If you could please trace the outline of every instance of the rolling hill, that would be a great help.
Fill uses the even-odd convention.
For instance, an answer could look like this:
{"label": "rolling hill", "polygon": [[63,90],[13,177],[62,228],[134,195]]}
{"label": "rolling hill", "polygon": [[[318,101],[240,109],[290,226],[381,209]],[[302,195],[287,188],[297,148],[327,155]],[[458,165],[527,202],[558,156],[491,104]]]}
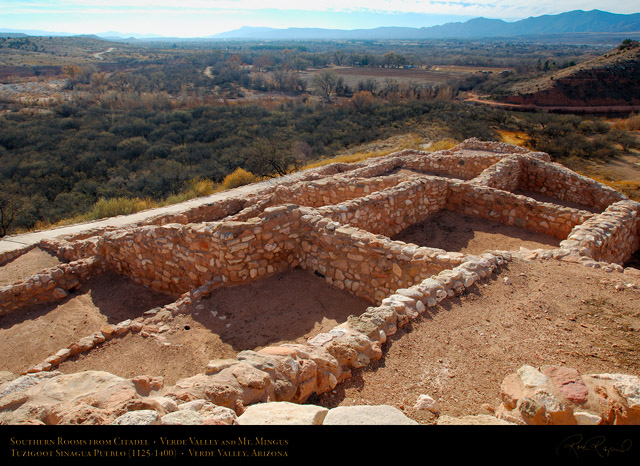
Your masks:
{"label": "rolling hill", "polygon": [[640,75],[640,43],[632,41],[597,58],[529,80],[516,82],[507,87],[498,100],[508,103],[522,105],[533,105],[543,107],[558,106],[571,107],[594,106],[640,106],[640,87],[637,80]]}

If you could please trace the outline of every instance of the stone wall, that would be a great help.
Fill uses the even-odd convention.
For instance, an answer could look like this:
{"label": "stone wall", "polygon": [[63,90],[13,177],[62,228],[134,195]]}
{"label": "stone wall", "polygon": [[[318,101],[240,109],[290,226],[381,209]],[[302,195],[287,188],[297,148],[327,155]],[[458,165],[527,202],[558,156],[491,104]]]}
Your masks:
{"label": "stone wall", "polygon": [[470,182],[479,185],[507,191],[513,191],[517,189],[520,181],[522,167],[519,156],[511,155],[504,158],[487,168],[479,175]]}
{"label": "stone wall", "polygon": [[442,270],[464,263],[464,255],[455,253],[447,253],[443,250],[410,245],[352,227],[342,225],[325,217],[311,214],[302,216],[303,228],[301,248],[299,254],[301,267],[323,274],[327,282],[339,288],[347,290],[374,303],[379,303],[396,289],[408,287]]}
{"label": "stone wall", "polygon": [[412,178],[397,185],[378,192],[342,203],[319,208],[318,213],[343,224],[347,224],[373,233],[391,237],[413,224],[420,222],[442,209],[446,205],[448,193],[448,185],[446,179],[422,176]]}
{"label": "stone wall", "polygon": [[539,202],[531,198],[491,188],[453,181],[448,183],[450,192],[447,202],[446,208],[466,215],[470,215],[496,221],[552,236],[561,240],[565,239],[574,227],[594,215],[588,212],[548,203]]}
{"label": "stone wall", "polygon": [[495,163],[501,160],[505,156],[499,155],[494,155],[460,154],[449,151],[443,151],[419,157],[415,156],[405,161],[403,167],[409,169],[430,174],[456,178],[463,180],[471,180]]}
{"label": "stone wall", "polygon": [[608,207],[603,213],[593,216],[584,222],[576,226],[566,240],[561,243],[561,247],[575,251],[578,255],[590,257],[594,260],[623,265],[640,246],[640,203],[627,200],[617,202]]}
{"label": "stone wall", "polygon": [[610,204],[627,198],[613,189],[587,177],[581,176],[558,164],[539,160],[528,156],[521,156],[522,171],[519,188],[526,191],[538,192],[559,199],[595,208],[601,211],[605,210]]}
{"label": "stone wall", "polygon": [[42,271],[14,284],[0,287],[0,316],[30,305],[46,303],[66,298],[70,291],[74,290],[93,276],[103,271],[103,260],[99,257],[93,256],[57,266]]}
{"label": "stone wall", "polygon": [[160,291],[178,294],[201,286],[214,280],[226,285],[242,283],[252,279],[263,277],[295,266],[295,250],[297,246],[299,213],[294,206],[280,206],[266,209],[261,218],[253,218],[245,222],[216,222],[184,225],[172,224],[161,226],[147,226],[104,235],[99,246],[99,250],[107,265],[117,272],[132,277],[135,281]]}
{"label": "stone wall", "polygon": [[[41,242],[41,247],[50,249],[71,262],[45,271],[9,287],[0,288],[0,302],[3,312],[61,297],[94,274],[110,269],[152,288],[178,296],[175,302],[82,338],[32,368],[28,372],[50,371],[66,358],[92,349],[106,340],[137,331],[152,337],[159,323],[198,307],[198,301],[219,287],[247,283],[297,266],[324,277],[327,282],[373,303],[361,316],[350,316],[346,322],[301,344],[289,344],[238,353],[237,358],[211,361],[202,373],[179,381],[165,395],[181,402],[203,399],[241,412],[249,404],[271,400],[303,402],[311,395],[331,390],[352,372],[383,356],[381,345],[400,328],[422,314],[428,308],[467,289],[511,259],[509,252],[472,256],[390,240],[392,235],[444,208],[556,236],[564,254],[618,262],[637,250],[640,233],[640,205],[611,190],[548,162],[547,154],[534,154],[513,145],[470,140],[452,150],[433,154],[409,150],[356,165],[335,164],[295,177],[272,181],[250,196],[236,196],[172,214],[160,215],[123,229],[107,229]],[[573,202],[596,203],[605,210],[602,215],[542,202],[508,192],[516,189],[542,192]],[[398,169],[447,175],[443,177],[392,173]]]}
{"label": "stone wall", "polygon": [[36,247],[36,245],[29,245],[18,249],[7,251],[0,253],[0,267],[12,261],[22,255],[30,251]]}

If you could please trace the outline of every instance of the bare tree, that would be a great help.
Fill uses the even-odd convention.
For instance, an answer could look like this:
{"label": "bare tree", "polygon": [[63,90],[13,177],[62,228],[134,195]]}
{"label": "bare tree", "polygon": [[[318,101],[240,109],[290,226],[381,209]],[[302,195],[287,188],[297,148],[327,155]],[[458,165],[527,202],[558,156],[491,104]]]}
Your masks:
{"label": "bare tree", "polygon": [[338,76],[336,72],[331,70],[327,70],[317,74],[313,76],[312,84],[315,90],[327,103],[331,103],[331,97],[338,83]]}
{"label": "bare tree", "polygon": [[246,165],[250,172],[260,176],[272,177],[275,176],[282,176],[290,173],[294,161],[292,155],[287,151],[282,149],[277,143],[272,140],[264,138],[259,138],[253,144]]}

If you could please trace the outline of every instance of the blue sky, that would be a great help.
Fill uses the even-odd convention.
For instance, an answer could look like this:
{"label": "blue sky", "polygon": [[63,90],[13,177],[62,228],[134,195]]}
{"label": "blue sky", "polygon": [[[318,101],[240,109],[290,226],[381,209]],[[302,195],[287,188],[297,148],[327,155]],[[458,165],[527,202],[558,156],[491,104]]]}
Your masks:
{"label": "blue sky", "polygon": [[577,9],[587,10],[598,9],[615,13],[639,13],[638,0],[614,0],[607,2],[600,0],[491,0],[487,1],[393,0],[320,0],[316,2],[306,2],[298,0],[60,0],[0,0],[0,29],[24,29],[74,33],[100,33],[110,31],[183,37],[202,37],[246,26],[285,28],[290,27],[313,27],[346,29],[369,28],[381,26],[404,26],[415,27],[430,26],[477,17],[498,18],[510,21],[547,14],[556,14]]}

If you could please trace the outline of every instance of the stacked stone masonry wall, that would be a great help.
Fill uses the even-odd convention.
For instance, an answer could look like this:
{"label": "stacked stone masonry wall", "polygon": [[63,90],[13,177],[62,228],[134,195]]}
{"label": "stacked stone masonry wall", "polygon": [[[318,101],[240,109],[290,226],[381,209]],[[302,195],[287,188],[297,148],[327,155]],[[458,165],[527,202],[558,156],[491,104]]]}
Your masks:
{"label": "stacked stone masonry wall", "polygon": [[565,167],[555,163],[543,162],[534,158],[525,156],[521,158],[522,169],[519,188],[523,190],[537,192],[563,200],[595,208],[602,211],[615,202],[625,199],[625,196],[613,189],[584,176],[578,175]]}
{"label": "stacked stone masonry wall", "polygon": [[474,184],[498,189],[511,192],[516,190],[519,186],[522,166],[520,158],[514,155],[509,155],[486,169],[478,176],[471,181]]}
{"label": "stacked stone masonry wall", "polygon": [[448,194],[448,186],[447,181],[441,178],[427,177],[411,177],[413,178],[390,188],[349,201],[335,205],[319,208],[317,212],[343,224],[347,224],[376,234],[380,234],[390,237],[395,235],[409,226],[422,221],[442,209],[446,205]]}
{"label": "stacked stone masonry wall", "polygon": [[[73,262],[48,270],[0,290],[2,312],[13,312],[35,301],[55,299],[55,289],[69,290],[103,270],[112,269],[152,288],[178,296],[175,302],[82,338],[27,371],[34,372],[54,370],[64,359],[131,332],[152,335],[159,322],[193,310],[200,300],[219,287],[247,283],[298,266],[323,277],[329,283],[373,303],[362,315],[349,317],[346,322],[301,344],[289,344],[239,352],[236,358],[212,361],[201,373],[179,381],[164,394],[180,403],[201,398],[240,412],[249,404],[271,400],[303,402],[312,394],[328,392],[357,369],[382,356],[382,347],[388,337],[429,308],[487,278],[513,257],[506,251],[467,255],[390,240],[390,236],[440,210],[447,209],[553,235],[563,242],[548,257],[564,258],[575,256],[620,263],[638,248],[640,229],[640,205],[604,186],[549,163],[549,157],[511,145],[470,140],[449,151],[433,153],[406,151],[355,165],[336,164],[290,178],[277,180],[250,196],[230,198],[169,215],[159,216],[129,227],[43,241],[40,245]],[[551,196],[604,209],[602,215],[546,203],[509,192],[518,189],[545,192]],[[427,173],[439,172],[447,177],[392,174],[397,168]]]}
{"label": "stacked stone masonry wall", "polygon": [[0,287],[0,316],[31,305],[47,303],[66,298],[72,290],[76,289],[90,278],[103,271],[103,262],[100,257],[94,256],[57,266],[44,270],[25,279],[11,285]]}
{"label": "stacked stone masonry wall", "polygon": [[617,202],[608,207],[603,213],[591,217],[583,223],[576,226],[566,240],[561,243],[561,247],[578,251],[579,255],[586,256],[595,260],[622,265],[637,251],[640,245],[640,203],[628,200]]}
{"label": "stacked stone masonry wall", "polygon": [[25,254],[36,247],[36,245],[30,245],[21,248],[0,253],[0,267],[14,260],[24,254]]}
{"label": "stacked stone masonry wall", "polygon": [[236,284],[285,270],[296,265],[293,261],[298,237],[298,211],[285,206],[266,209],[263,219],[254,218],[244,222],[218,222],[182,225],[175,224],[153,227],[143,227],[116,234],[106,234],[99,250],[110,268],[156,290],[179,294],[216,280],[229,285]]}
{"label": "stacked stone masonry wall", "polygon": [[483,218],[545,234],[555,237],[561,240],[566,239],[569,233],[577,225],[594,215],[589,212],[547,203],[539,202],[527,196],[516,195],[509,192],[471,184],[449,181],[449,188],[450,192],[446,208],[467,215]]}
{"label": "stacked stone masonry wall", "polygon": [[330,284],[375,303],[379,303],[387,296],[398,288],[405,288],[445,269],[451,268],[464,262],[464,255],[433,248],[425,248],[396,241],[355,228],[343,225],[328,218],[317,215],[306,215],[301,218],[306,224],[299,257],[303,267],[322,274]]}

